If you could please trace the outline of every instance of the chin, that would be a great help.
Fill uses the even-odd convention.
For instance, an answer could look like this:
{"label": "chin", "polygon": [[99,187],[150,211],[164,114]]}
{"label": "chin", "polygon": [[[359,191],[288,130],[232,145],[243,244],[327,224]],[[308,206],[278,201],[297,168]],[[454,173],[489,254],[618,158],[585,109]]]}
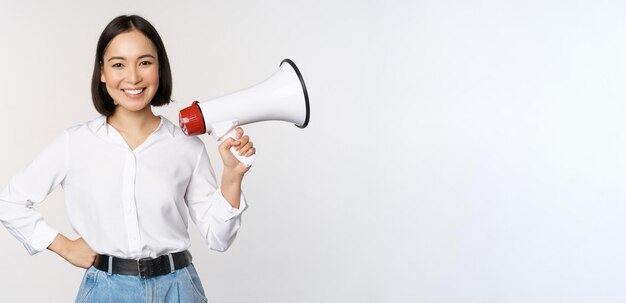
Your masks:
{"label": "chin", "polygon": [[142,105],[137,104],[127,105],[120,104],[119,103],[118,108],[122,108],[127,111],[134,112],[138,112],[145,109],[146,107],[150,107],[150,104],[148,103],[146,104],[140,104]]}

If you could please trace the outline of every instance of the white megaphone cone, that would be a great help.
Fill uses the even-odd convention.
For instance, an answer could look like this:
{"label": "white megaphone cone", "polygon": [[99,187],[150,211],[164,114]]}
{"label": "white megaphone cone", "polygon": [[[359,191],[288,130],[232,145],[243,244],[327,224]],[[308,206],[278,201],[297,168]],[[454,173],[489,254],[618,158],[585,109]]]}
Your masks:
{"label": "white megaphone cone", "polygon": [[[251,87],[214,99],[204,102],[195,101],[192,105],[180,111],[179,116],[179,124],[184,133],[189,136],[207,133],[213,136],[219,141],[229,137],[235,137],[235,127],[261,121],[275,120],[290,122],[303,129],[308,125],[310,114],[309,100],[305,84],[301,74],[294,62],[285,58],[281,63],[278,71],[266,80]],[[253,163],[255,155],[249,157],[241,156],[232,147],[231,151],[244,165],[249,166]]]}

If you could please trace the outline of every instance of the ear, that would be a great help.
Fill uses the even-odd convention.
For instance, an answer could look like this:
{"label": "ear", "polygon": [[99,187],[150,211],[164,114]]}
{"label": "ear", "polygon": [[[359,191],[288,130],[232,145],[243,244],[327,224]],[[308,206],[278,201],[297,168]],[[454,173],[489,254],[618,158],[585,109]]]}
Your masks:
{"label": "ear", "polygon": [[102,63],[100,63],[100,73],[101,75],[100,80],[102,83],[106,83],[106,78],[104,74],[104,70],[103,70],[104,68]]}

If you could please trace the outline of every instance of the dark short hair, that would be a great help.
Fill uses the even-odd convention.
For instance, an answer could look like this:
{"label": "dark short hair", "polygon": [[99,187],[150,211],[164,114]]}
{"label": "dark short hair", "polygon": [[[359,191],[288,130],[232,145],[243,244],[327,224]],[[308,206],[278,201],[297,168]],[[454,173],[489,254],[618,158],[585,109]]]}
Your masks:
{"label": "dark short hair", "polygon": [[150,104],[153,106],[161,106],[167,104],[171,101],[172,83],[171,71],[168,59],[164,45],[157,31],[148,21],[141,17],[136,15],[123,15],[115,18],[107,25],[100,36],[97,46],[91,87],[92,99],[94,105],[97,111],[102,115],[109,116],[113,114],[115,110],[115,104],[106,89],[106,84],[100,81],[101,77],[102,65],[105,50],[111,41],[119,34],[133,30],[136,30],[144,34],[154,45],[156,49],[159,62],[159,85],[157,91]]}

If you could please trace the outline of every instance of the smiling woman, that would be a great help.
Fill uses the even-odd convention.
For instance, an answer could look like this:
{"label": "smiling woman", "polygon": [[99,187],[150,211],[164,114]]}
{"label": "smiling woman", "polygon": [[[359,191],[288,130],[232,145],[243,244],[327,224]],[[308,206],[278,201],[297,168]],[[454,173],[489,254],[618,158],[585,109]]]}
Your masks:
{"label": "smiling woman", "polygon": [[111,41],[105,51],[102,67],[100,81],[105,84],[107,92],[118,106],[115,111],[123,110],[134,111],[150,109],[147,106],[152,100],[159,86],[159,68],[157,52],[151,41],[143,34],[135,29],[130,31],[120,34]]}
{"label": "smiling woman", "polygon": [[[169,104],[172,90],[172,81],[169,60],[162,39],[154,27],[144,19],[137,16],[120,16],[112,21],[101,35],[97,47],[92,80],[92,98],[97,111],[106,116],[113,114],[116,109],[115,103],[120,101],[112,97],[124,89],[142,89],[136,85],[142,81],[151,81],[153,91],[149,98],[145,97],[153,107]],[[136,90],[127,95],[137,94]],[[127,83],[119,83],[124,80]],[[141,78],[147,76],[146,80]],[[126,85],[120,88],[119,85]],[[156,76],[156,80],[152,79]]]}
{"label": "smiling woman", "polygon": [[[206,302],[206,297],[188,249],[191,244],[188,232],[188,215],[199,228],[210,250],[224,251],[230,247],[240,227],[241,215],[247,205],[241,191],[242,180],[249,168],[239,162],[229,150],[232,146],[241,154],[254,154],[255,150],[248,136],[238,127],[236,139],[231,138],[220,144],[219,150],[224,166],[221,183],[217,182],[204,145],[198,137],[188,137],[170,121],[153,113],[152,107],[170,103],[172,84],[169,62],[161,38],[149,22],[138,16],[119,16],[109,23],[103,32],[98,43],[92,82],[93,103],[101,116],[82,124],[67,129],[24,170],[13,178],[0,195],[0,220],[14,236],[24,244],[31,255],[50,249],[73,265],[86,269],[76,302]],[[63,186],[71,225],[81,238],[70,240],[48,225],[32,205],[43,201],[58,184]]]}
{"label": "smiling woman", "polygon": [[[153,43],[141,32],[133,29],[118,35],[109,43],[105,50],[102,62],[100,81],[105,85],[108,94],[116,107],[115,112],[108,117],[108,123],[118,129],[126,141],[133,149],[140,145],[152,131],[158,126],[160,119],[151,114],[152,112],[150,105],[159,87],[159,67],[157,51]],[[147,118],[144,125],[148,131],[135,134],[127,132],[127,125],[123,118],[129,114],[142,116]],[[147,112],[146,116],[141,112]]]}

